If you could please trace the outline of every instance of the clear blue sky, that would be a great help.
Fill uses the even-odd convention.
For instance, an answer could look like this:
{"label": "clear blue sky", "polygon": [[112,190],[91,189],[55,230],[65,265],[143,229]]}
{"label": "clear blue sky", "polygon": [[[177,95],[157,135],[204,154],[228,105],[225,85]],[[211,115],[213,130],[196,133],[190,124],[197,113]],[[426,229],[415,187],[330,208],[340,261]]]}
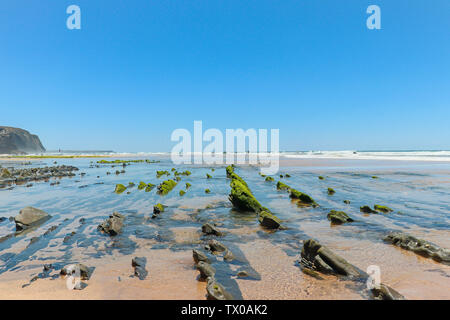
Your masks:
{"label": "clear blue sky", "polygon": [[[174,144],[170,142],[170,133],[177,128],[192,128],[194,120],[203,120],[204,128],[279,128],[281,150],[450,149],[450,1],[446,0],[281,0],[121,0],[42,0],[38,1],[0,0],[0,124],[25,128],[39,135],[47,149],[111,149],[117,151],[169,151]],[[371,4],[380,5],[382,15],[381,30],[367,30],[366,25],[366,8]],[[82,30],[66,29],[66,7],[72,4],[81,6]]]}

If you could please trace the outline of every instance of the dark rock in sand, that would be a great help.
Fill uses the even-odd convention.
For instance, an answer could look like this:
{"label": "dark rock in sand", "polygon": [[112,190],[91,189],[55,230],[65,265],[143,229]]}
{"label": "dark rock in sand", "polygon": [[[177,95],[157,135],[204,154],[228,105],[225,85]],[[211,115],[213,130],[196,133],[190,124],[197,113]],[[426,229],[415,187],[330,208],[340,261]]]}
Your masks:
{"label": "dark rock in sand", "polygon": [[200,262],[201,261],[207,263],[211,263],[210,259],[208,258],[206,254],[199,250],[193,249],[193,257],[194,261],[196,264]]}
{"label": "dark rock in sand", "polygon": [[383,284],[381,284],[377,287],[371,289],[371,292],[376,300],[405,300],[404,295],[403,297],[400,293],[393,289]]}
{"label": "dark rock in sand", "polygon": [[148,273],[146,269],[145,270],[146,262],[147,261],[145,257],[134,257],[132,260],[132,266],[134,269],[134,275],[137,276],[140,280],[144,280],[147,277]]}
{"label": "dark rock in sand", "polygon": [[214,276],[216,272],[215,268],[213,267],[209,264],[203,261],[199,261],[196,267],[197,267],[197,270],[199,270],[201,279],[206,279],[209,277],[214,277]]}
{"label": "dark rock in sand", "polygon": [[390,232],[384,239],[385,241],[402,248],[413,252],[417,254],[422,256],[431,258],[436,261],[441,262],[446,264],[450,264],[450,250],[440,247],[432,243],[425,240],[419,239],[404,233],[398,232]]}
{"label": "dark rock in sand", "polygon": [[307,266],[311,266],[315,269],[321,272],[326,273],[331,273],[346,276],[353,278],[357,278],[362,277],[362,272],[341,257],[335,254],[331,250],[312,239],[308,239],[304,244],[301,253],[301,257],[308,262]]}
{"label": "dark rock in sand", "polygon": [[10,127],[0,126],[0,154],[16,154],[37,153],[41,153],[46,151],[42,144],[38,136],[30,134],[28,131],[22,129]]}
{"label": "dark rock in sand", "polygon": [[[331,250],[312,239],[308,239],[304,244],[301,253],[300,267],[304,273],[316,276],[315,272],[330,273],[330,274],[346,276],[351,280],[363,282],[369,278],[368,274],[360,270],[348,262],[343,258],[335,254]],[[381,283],[378,287],[375,287],[370,290],[375,299],[390,300],[401,300],[405,299],[402,295],[393,289]]]}
{"label": "dark rock in sand", "polygon": [[52,217],[45,212],[39,209],[32,207],[27,207],[20,210],[19,216],[18,214],[14,219],[14,220],[16,224],[16,230],[19,231],[26,229],[30,227],[38,224]]}
{"label": "dark rock in sand", "polygon": [[215,278],[210,277],[208,280],[206,290],[207,288],[207,299],[210,300],[234,300],[233,296],[229,293],[226,290],[221,284],[214,279]]}
{"label": "dark rock in sand", "polygon": [[112,215],[101,224],[99,225],[97,229],[102,232],[109,234],[110,236],[114,236],[118,234],[121,230],[123,226],[124,216],[117,212],[114,212]]}
{"label": "dark rock in sand", "polygon": [[268,229],[278,229],[281,225],[281,220],[277,217],[274,215],[270,213],[265,211],[261,211],[258,215],[258,220],[261,225],[262,226]]}
{"label": "dark rock in sand", "polygon": [[223,233],[219,231],[216,227],[209,223],[205,223],[202,227],[202,232],[205,234],[209,235],[222,236],[223,234]]}
{"label": "dark rock in sand", "polygon": [[90,269],[86,265],[82,264],[69,264],[71,265],[67,265],[61,269],[60,274],[61,275],[66,276],[71,275],[75,275],[77,270],[77,268],[80,273],[80,276],[82,280],[89,280],[90,277],[92,273]]}

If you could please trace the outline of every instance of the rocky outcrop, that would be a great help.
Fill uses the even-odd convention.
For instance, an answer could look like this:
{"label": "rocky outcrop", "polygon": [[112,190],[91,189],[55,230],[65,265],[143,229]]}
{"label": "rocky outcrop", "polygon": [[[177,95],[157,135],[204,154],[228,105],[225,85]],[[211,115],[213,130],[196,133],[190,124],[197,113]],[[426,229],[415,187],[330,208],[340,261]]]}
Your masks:
{"label": "rocky outcrop", "polygon": [[384,238],[384,242],[385,241],[402,248],[413,252],[419,255],[426,257],[431,258],[436,261],[446,264],[450,264],[450,250],[440,247],[428,241],[416,238],[410,235],[399,232],[391,232]]}
{"label": "rocky outcrop", "polygon": [[30,134],[28,131],[22,129],[10,127],[0,126],[0,154],[16,154],[37,153],[41,153],[46,151],[42,144],[38,136]]}
{"label": "rocky outcrop", "polygon": [[[369,275],[348,262],[343,258],[333,252],[329,249],[313,239],[305,240],[301,253],[301,259],[299,262],[300,267],[304,273],[320,279],[317,272],[339,276],[344,276],[348,279],[360,282],[364,282],[369,279]],[[405,299],[402,295],[393,289],[381,283],[378,285],[370,289],[373,298],[383,300],[401,300]]]}
{"label": "rocky outcrop", "polygon": [[45,212],[39,209],[32,207],[27,207],[20,210],[19,215],[17,215],[14,219],[14,220],[16,224],[16,229],[17,231],[21,231],[28,228],[36,225],[41,223],[50,218],[50,215],[49,215]]}

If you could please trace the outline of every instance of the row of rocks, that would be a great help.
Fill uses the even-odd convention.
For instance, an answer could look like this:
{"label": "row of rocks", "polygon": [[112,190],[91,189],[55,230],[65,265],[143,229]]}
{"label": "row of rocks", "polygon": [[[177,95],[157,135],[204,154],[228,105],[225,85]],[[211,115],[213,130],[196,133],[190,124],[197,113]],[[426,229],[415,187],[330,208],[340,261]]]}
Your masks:
{"label": "row of rocks", "polygon": [[30,168],[21,169],[7,168],[0,168],[0,188],[5,187],[14,183],[17,184],[24,184],[33,181],[47,181],[52,178],[56,178],[69,177],[75,176],[74,171],[80,170],[76,167],[72,166],[61,165],[61,166]]}

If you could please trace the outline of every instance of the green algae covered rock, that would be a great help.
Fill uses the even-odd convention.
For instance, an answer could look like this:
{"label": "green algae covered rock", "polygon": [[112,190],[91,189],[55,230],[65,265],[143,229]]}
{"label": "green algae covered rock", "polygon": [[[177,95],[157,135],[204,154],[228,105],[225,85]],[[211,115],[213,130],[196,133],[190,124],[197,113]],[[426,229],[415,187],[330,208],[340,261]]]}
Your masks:
{"label": "green algae covered rock", "polygon": [[266,183],[267,182],[271,182],[274,181],[274,178],[269,176],[265,178]]}
{"label": "green algae covered rock", "polygon": [[328,213],[327,218],[334,224],[342,224],[348,222],[353,222],[354,220],[349,217],[345,212],[341,211],[332,210]]}
{"label": "green algae covered rock", "polygon": [[290,187],[282,182],[280,181],[278,181],[277,186],[277,190],[282,190],[289,191],[290,189]]}
{"label": "green algae covered rock", "polygon": [[169,176],[170,174],[170,172],[166,171],[157,171],[156,176],[158,178],[159,178],[164,175],[165,175]]}
{"label": "green algae covered rock", "polygon": [[230,165],[226,167],[226,173],[228,178],[231,178],[231,174],[234,173],[234,167],[231,165]]}
{"label": "green algae covered rock", "polygon": [[209,174],[206,174],[206,178],[209,179],[213,177]]}
{"label": "green algae covered rock", "polygon": [[377,214],[378,212],[370,208],[370,207],[366,205],[361,207],[360,206],[360,211],[364,213],[368,213]]}
{"label": "green algae covered rock", "polygon": [[154,184],[148,183],[146,187],[145,188],[145,192],[150,192],[155,186]]}
{"label": "green algae covered rock", "polygon": [[332,188],[328,188],[327,191],[328,195],[332,195],[335,194],[335,190]]}
{"label": "green algae covered rock", "polygon": [[385,213],[388,213],[393,212],[393,209],[390,208],[386,206],[378,205],[374,205],[374,209],[377,211]]}
{"label": "green algae covered rock", "polygon": [[153,213],[155,214],[159,214],[163,212],[164,212],[164,207],[161,203],[157,203],[159,204],[154,205],[153,209]]}
{"label": "green algae covered rock", "polygon": [[169,193],[177,184],[178,183],[171,179],[169,180],[164,181],[157,187],[158,191],[157,190],[158,194],[163,195],[165,195]]}
{"label": "green algae covered rock", "polygon": [[285,178],[290,178],[291,176],[289,174],[285,174]]}
{"label": "green algae covered rock", "polygon": [[126,189],[126,187],[122,184],[117,184],[114,192],[117,194],[119,194],[123,193]]}
{"label": "green algae covered rock", "polygon": [[141,181],[138,186],[138,190],[141,190],[147,187],[147,184],[145,182]]}
{"label": "green algae covered rock", "polygon": [[278,229],[281,225],[281,220],[277,217],[269,212],[265,211],[261,211],[258,215],[258,220],[261,225],[262,226],[269,229]]}
{"label": "green algae covered rock", "polygon": [[324,177],[323,176],[319,176],[318,179],[320,180],[324,180]]}
{"label": "green algae covered rock", "polygon": [[310,196],[295,189],[291,188],[290,189],[290,198],[298,201],[298,205],[301,206],[310,206],[317,207],[318,205]]}
{"label": "green algae covered rock", "polygon": [[187,190],[188,189],[192,186],[191,184],[187,182],[185,186]]}
{"label": "green algae covered rock", "polygon": [[257,213],[261,211],[262,207],[260,203],[255,198],[246,184],[242,183],[242,181],[238,179],[232,179],[230,184],[231,188],[231,192],[229,196],[230,201],[236,209],[243,211],[253,212]]}
{"label": "green algae covered rock", "polygon": [[187,192],[183,190],[180,190],[179,195],[182,196]]}
{"label": "green algae covered rock", "polygon": [[211,192],[210,189],[205,189],[205,193],[209,194]]}

